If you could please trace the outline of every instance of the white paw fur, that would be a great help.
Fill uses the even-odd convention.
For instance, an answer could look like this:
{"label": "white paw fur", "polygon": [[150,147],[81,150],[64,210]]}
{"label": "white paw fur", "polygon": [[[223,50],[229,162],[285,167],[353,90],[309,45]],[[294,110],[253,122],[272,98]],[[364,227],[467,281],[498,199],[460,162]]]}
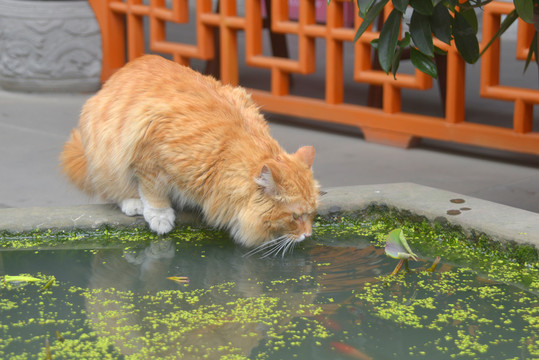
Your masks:
{"label": "white paw fur", "polygon": [[130,198],[124,200],[119,204],[122,211],[122,212],[128,216],[132,216],[141,215],[143,214],[143,204],[141,200],[142,199],[134,198]]}
{"label": "white paw fur", "polygon": [[174,227],[175,216],[173,208],[154,208],[149,206],[145,206],[143,213],[145,219],[148,223],[151,230],[152,230],[160,235],[170,232]]}
{"label": "white paw fur", "polygon": [[128,199],[122,200],[119,205],[121,210],[122,208],[122,212],[128,216],[142,215],[142,210],[143,212],[144,207],[142,204],[142,200],[133,198],[132,199]]}

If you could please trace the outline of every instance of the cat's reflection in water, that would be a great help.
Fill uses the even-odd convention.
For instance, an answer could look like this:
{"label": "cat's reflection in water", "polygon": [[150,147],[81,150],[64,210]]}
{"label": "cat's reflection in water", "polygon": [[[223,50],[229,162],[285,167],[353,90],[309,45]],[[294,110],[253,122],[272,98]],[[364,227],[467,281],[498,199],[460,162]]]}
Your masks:
{"label": "cat's reflection in water", "polygon": [[[151,348],[152,340],[157,338],[162,347],[151,351],[147,358],[171,358],[194,359],[204,357],[215,360],[225,354],[213,351],[219,348],[234,349],[234,354],[248,356],[268,340],[268,330],[277,335],[299,316],[325,322],[343,306],[347,307],[347,301],[321,304],[318,297],[328,294],[332,297],[339,293],[361,288],[363,282],[375,282],[377,276],[392,270],[381,262],[385,257],[383,250],[367,244],[341,247],[335,246],[311,245],[300,248],[293,254],[262,259],[256,256],[244,257],[248,250],[218,240],[214,246],[186,246],[162,239],[143,249],[127,251],[104,251],[97,254],[93,262],[89,288],[95,289],[93,299],[86,303],[90,323],[98,336],[107,338],[114,342],[114,348],[123,355],[138,354]],[[230,306],[243,307],[241,300],[252,299],[243,310],[250,312],[263,311],[264,303],[254,306],[256,300],[277,299],[285,311],[275,324],[270,325],[246,321],[231,310]],[[189,276],[190,284],[186,287],[166,279],[170,276]],[[309,306],[315,303],[324,310],[322,318],[309,313]],[[187,303],[181,294],[191,294],[199,298],[195,304]],[[200,325],[194,320],[198,315],[202,322],[213,316],[217,321]],[[168,297],[156,297],[150,301],[144,300],[160,292],[169,294]],[[346,321],[354,322],[358,314],[350,314]],[[223,285],[228,286],[226,291],[211,290]],[[178,319],[175,325],[166,322],[166,318]],[[147,316],[157,318],[158,322],[147,321]],[[229,310],[219,314],[217,308]],[[184,326],[193,327],[186,332]]]}
{"label": "cat's reflection in water", "polygon": [[[234,354],[246,356],[266,339],[269,325],[234,318],[234,314],[226,310],[221,316],[227,320],[199,326],[182,317],[178,304],[194,314],[206,311],[210,313],[217,307],[228,308],[230,303],[238,299],[256,299],[267,295],[283,303],[287,310],[272,328],[279,329],[289,323],[304,306],[312,304],[316,293],[314,282],[293,285],[297,288],[293,291],[283,285],[272,286],[272,292],[265,295],[265,286],[280,272],[285,276],[283,268],[298,275],[312,273],[313,267],[306,262],[306,254],[262,260],[256,257],[244,257],[245,250],[236,246],[204,248],[204,257],[200,256],[201,249],[196,247],[176,250],[174,242],[163,240],[154,242],[144,249],[124,251],[103,251],[97,253],[93,262],[89,288],[93,290],[93,296],[85,302],[89,321],[97,336],[106,337],[114,343],[115,350],[123,355],[139,354],[153,348],[149,344],[155,338],[162,345],[153,349],[147,358],[172,358],[191,359],[202,358],[217,359],[225,354],[215,349],[232,348]],[[200,298],[196,304],[186,304],[177,293],[171,297],[173,303],[176,296],[178,300],[174,305],[161,300],[144,301],[150,296],[171,290],[186,293],[196,293]],[[173,327],[144,319],[150,315],[165,318],[178,317],[178,321]],[[207,289],[233,282],[229,292],[208,290],[207,295],[200,295],[199,289]],[[186,287],[166,279],[173,275],[190,277],[190,285]],[[314,290],[306,295],[303,291],[309,287]],[[193,329],[186,332],[182,322]],[[173,333],[175,329],[182,335],[179,339]]]}

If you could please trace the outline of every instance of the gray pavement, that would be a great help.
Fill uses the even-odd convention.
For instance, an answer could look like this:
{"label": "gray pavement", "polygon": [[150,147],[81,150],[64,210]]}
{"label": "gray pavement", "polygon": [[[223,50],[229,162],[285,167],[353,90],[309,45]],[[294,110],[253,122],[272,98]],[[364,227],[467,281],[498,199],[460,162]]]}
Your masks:
{"label": "gray pavement", "polygon": [[[411,182],[496,202],[539,213],[539,157],[525,154],[518,154],[424,140],[418,147],[407,150],[364,142],[358,129],[325,125],[276,115],[268,114],[273,136],[289,151],[295,151],[299,146],[310,144],[315,146],[317,153],[314,167],[315,175],[324,187]],[[100,199],[90,199],[67,183],[60,174],[57,160],[63,144],[73,127],[77,124],[79,112],[84,102],[92,94],[31,94],[0,91],[0,207],[22,207],[98,204]]]}

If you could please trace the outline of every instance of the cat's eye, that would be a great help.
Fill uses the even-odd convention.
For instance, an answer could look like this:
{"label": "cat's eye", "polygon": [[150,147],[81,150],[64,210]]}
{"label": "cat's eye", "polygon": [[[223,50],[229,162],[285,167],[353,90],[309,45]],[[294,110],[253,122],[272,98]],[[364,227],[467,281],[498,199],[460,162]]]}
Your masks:
{"label": "cat's eye", "polygon": [[294,220],[298,220],[299,218],[299,214],[295,213],[293,213],[292,216]]}

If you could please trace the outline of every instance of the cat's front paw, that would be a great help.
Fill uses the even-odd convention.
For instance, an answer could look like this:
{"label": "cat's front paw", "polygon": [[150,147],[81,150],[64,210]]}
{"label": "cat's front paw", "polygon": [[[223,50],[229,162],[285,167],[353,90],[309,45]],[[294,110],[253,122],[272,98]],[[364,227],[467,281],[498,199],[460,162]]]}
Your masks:
{"label": "cat's front paw", "polygon": [[173,208],[155,208],[147,206],[144,209],[143,214],[145,219],[148,223],[151,230],[155,231],[159,235],[167,233],[171,231],[174,227],[175,216]]}
{"label": "cat's front paw", "polygon": [[132,216],[141,215],[143,214],[143,204],[140,198],[130,198],[122,201],[119,204],[122,212],[128,216]]}

